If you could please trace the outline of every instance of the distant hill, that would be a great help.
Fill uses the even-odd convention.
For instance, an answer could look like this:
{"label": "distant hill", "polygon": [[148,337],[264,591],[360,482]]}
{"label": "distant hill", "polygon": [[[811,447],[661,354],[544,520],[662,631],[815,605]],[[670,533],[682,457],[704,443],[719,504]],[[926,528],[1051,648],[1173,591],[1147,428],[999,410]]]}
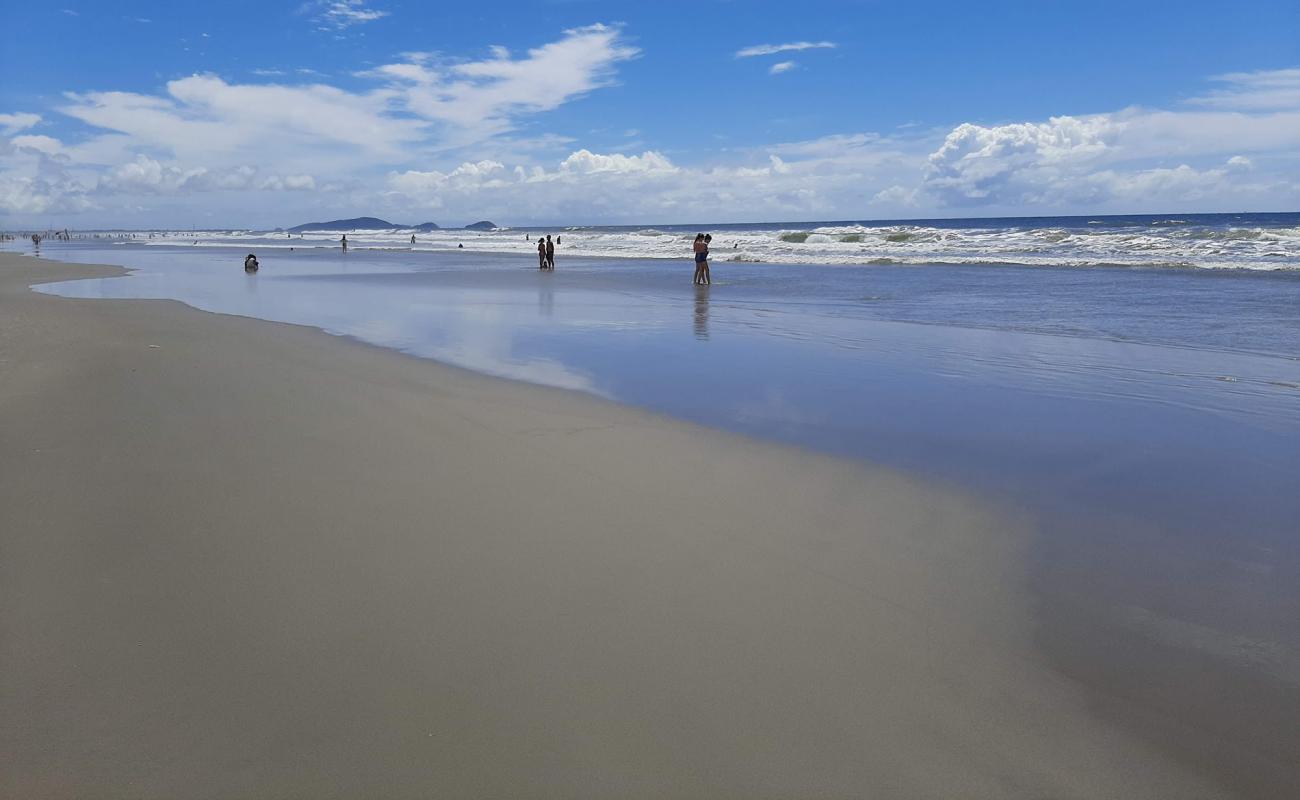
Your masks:
{"label": "distant hill", "polygon": [[[419,232],[429,232],[442,229],[435,222],[426,222],[415,225],[404,225],[373,217],[358,217],[358,218],[306,223],[287,229],[290,232],[375,230],[411,230]],[[485,231],[496,229],[497,225],[490,221],[484,220],[465,226],[465,229]]]}
{"label": "distant hill", "polygon": [[368,230],[378,230],[391,229],[399,227],[390,222],[374,217],[359,217],[348,219],[308,223],[287,229],[291,232],[304,232],[324,230],[335,231]]}

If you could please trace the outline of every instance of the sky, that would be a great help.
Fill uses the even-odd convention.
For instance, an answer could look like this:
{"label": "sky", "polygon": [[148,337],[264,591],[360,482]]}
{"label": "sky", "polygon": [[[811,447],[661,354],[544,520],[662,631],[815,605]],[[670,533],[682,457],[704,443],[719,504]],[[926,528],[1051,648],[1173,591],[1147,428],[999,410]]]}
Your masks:
{"label": "sky", "polygon": [[276,228],[317,220],[373,214],[398,223],[557,225],[878,219],[1026,215],[1300,210],[1300,4],[1294,0],[945,2],[705,0],[428,3],[411,0],[319,0],[195,3],[0,0],[0,228]]}

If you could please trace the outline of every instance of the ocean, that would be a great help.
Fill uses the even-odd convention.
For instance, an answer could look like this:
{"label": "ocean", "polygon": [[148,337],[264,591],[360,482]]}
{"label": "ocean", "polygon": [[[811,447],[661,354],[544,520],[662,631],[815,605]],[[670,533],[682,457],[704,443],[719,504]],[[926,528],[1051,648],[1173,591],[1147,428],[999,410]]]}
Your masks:
{"label": "ocean", "polygon": [[[510,253],[526,250],[523,237],[549,233],[564,237],[564,253],[569,256],[677,259],[690,252],[690,242],[697,231],[715,234],[714,255],[716,261],[788,264],[969,264],[1047,266],[1134,266],[1264,270],[1300,269],[1300,213],[1268,213],[1096,216],[722,224],[571,227],[549,229],[503,228],[491,231],[452,229],[416,233],[416,244],[409,243],[413,230],[347,231],[353,248],[391,248],[432,251],[463,248],[479,252]],[[146,231],[135,240],[150,244],[234,245],[275,249],[335,246],[344,231],[318,231],[290,236],[281,230]]]}

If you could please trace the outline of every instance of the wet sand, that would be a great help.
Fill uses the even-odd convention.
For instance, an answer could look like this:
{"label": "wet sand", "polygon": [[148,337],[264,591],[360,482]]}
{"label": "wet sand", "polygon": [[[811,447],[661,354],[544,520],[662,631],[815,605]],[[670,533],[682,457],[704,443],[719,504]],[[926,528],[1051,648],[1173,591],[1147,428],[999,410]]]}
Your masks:
{"label": "wet sand", "polygon": [[1039,651],[1026,571],[1029,523],[970,494],[898,474],[686,425],[581,395],[492,379],[303,328],[203,313],[170,301],[80,301],[33,294],[28,284],[114,271],[0,255],[0,795],[18,797],[1126,797],[1233,797],[1209,778],[1215,765],[1188,763],[1093,714],[1090,692],[1050,667]]}

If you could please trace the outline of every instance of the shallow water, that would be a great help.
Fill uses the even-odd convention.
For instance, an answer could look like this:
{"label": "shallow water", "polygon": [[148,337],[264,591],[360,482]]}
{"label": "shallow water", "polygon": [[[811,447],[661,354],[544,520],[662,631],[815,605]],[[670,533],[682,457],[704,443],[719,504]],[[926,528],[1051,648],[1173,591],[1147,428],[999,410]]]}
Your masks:
{"label": "shallow water", "polygon": [[[1173,730],[1185,725],[1220,733],[1241,720],[1227,687],[1254,680],[1257,724],[1277,728],[1257,746],[1273,761],[1300,751],[1282,712],[1300,711],[1300,342],[1300,273],[1023,266],[838,266],[717,263],[712,287],[694,288],[684,261],[561,258],[556,273],[539,273],[531,256],[367,250],[261,250],[262,271],[244,275],[241,250],[211,247],[149,247],[46,243],[44,254],[55,259],[131,266],[131,276],[40,287],[68,297],[170,297],[207,310],[303,324],[486,373],[585,391],[689,420],[905,469],[1006,498],[1039,520],[1033,581],[1043,599],[1044,641],[1069,673],[1139,699]],[[1152,691],[1152,683],[1191,664],[1205,666],[1178,686]]]}
{"label": "shallow water", "polygon": [[[792,264],[932,264],[1062,266],[1084,267],[1114,265],[1260,271],[1300,269],[1300,213],[1243,213],[1239,214],[1149,215],[876,221],[841,221],[727,224],[707,226],[714,235],[713,256],[716,261]],[[345,233],[354,249],[369,248],[442,252],[461,249],[515,255],[535,253],[537,237],[554,233],[560,241],[561,256],[679,259],[689,252],[698,227],[683,225],[569,227],[562,230],[496,229],[486,231],[455,229],[417,231],[397,225],[392,229],[301,232],[235,230],[146,232],[133,234],[135,244],[234,247],[268,250],[336,247]]]}

